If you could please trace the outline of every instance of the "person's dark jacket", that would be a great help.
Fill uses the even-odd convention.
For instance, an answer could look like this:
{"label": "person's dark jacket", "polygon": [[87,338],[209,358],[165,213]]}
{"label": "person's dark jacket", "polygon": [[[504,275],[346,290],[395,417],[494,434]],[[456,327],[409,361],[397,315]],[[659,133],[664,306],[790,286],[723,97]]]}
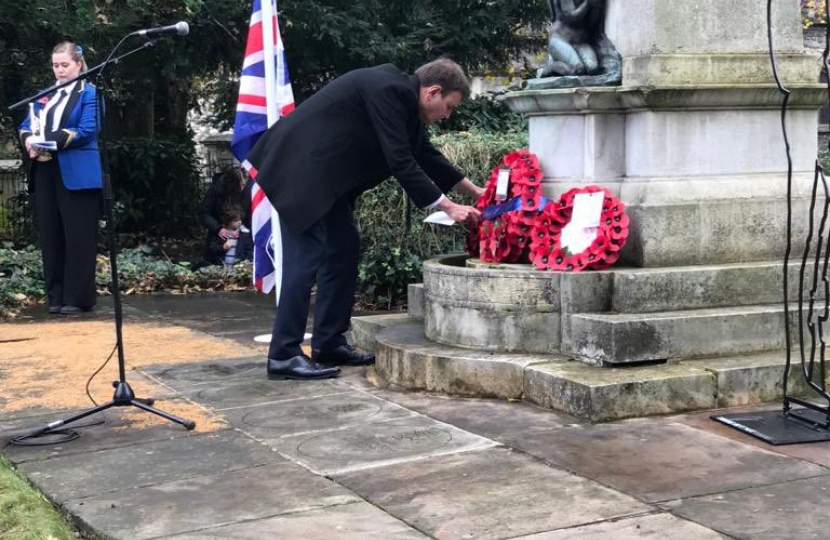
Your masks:
{"label": "person's dark jacket", "polygon": [[247,158],[258,171],[257,181],[294,235],[300,233],[322,217],[332,206],[335,200],[344,195],[357,195],[377,185],[390,176],[394,176],[417,206],[424,207],[436,201],[464,177],[428,140],[418,105],[420,85],[418,77],[408,75],[390,64],[355,70],[337,78],[300,105],[293,113],[278,121],[263,135]]}
{"label": "person's dark jacket", "polygon": [[[205,256],[205,260],[210,264],[215,265],[219,265],[224,264],[226,252],[224,249],[225,240],[219,238],[218,235],[214,235],[209,241]],[[237,261],[245,260],[248,261],[253,261],[253,242],[251,233],[240,231],[239,237],[237,242],[235,256]]]}
{"label": "person's dark jacket", "polygon": [[[212,256],[210,245],[213,239],[220,240],[217,235],[222,228],[223,215],[228,199],[225,193],[222,174],[216,174],[213,180],[200,204],[198,215],[200,223],[206,230],[205,249],[203,256],[208,261]],[[249,179],[242,193],[240,200],[243,211],[242,222],[245,227],[250,230],[251,226],[251,195],[252,183]]]}

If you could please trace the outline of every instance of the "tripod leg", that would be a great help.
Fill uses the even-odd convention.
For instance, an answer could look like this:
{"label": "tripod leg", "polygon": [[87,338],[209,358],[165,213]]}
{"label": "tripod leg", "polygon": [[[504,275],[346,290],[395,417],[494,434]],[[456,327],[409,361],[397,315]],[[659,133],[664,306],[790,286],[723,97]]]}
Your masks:
{"label": "tripod leg", "polygon": [[137,399],[134,399],[130,402],[135,406],[148,412],[155,414],[172,422],[180,424],[188,430],[191,430],[195,428],[195,422],[181,418],[154,408]]}
{"label": "tripod leg", "polygon": [[27,435],[27,437],[32,437],[47,434],[74,422],[97,413],[108,409],[116,405],[116,401],[110,401],[110,402],[103,404],[63,420],[52,422],[43,427],[38,429]]}

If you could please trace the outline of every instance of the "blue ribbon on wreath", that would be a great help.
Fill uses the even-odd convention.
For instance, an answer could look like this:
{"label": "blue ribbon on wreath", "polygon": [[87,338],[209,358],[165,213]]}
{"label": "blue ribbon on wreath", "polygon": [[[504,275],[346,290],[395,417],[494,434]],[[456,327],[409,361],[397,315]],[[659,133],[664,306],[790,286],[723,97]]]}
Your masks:
{"label": "blue ribbon on wreath", "polygon": [[[518,196],[504,202],[485,207],[482,212],[482,219],[485,221],[492,221],[506,213],[512,211],[519,210],[522,206],[521,202],[522,196]],[[544,208],[549,201],[550,200],[543,196],[540,200],[539,208]]]}

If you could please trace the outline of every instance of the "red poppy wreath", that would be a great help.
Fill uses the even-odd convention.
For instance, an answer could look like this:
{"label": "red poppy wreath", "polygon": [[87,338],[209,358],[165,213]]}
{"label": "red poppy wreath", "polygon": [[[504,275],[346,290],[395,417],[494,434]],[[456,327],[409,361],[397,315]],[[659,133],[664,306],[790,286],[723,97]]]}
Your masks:
{"label": "red poppy wreath", "polygon": [[[618,260],[629,233],[629,219],[624,213],[625,205],[605,189],[595,186],[570,189],[556,202],[542,196],[541,181],[543,176],[536,156],[525,149],[508,153],[493,171],[482,196],[475,205],[482,213],[482,220],[478,228],[471,230],[467,246],[469,254],[485,262],[502,263],[533,263],[539,270],[580,271],[588,268],[597,270],[607,268]],[[570,238],[575,229],[569,228],[577,195],[603,193],[601,216],[597,227],[588,231],[588,241],[579,245],[583,249],[572,250],[575,244]],[[499,187],[499,176],[503,183]]]}

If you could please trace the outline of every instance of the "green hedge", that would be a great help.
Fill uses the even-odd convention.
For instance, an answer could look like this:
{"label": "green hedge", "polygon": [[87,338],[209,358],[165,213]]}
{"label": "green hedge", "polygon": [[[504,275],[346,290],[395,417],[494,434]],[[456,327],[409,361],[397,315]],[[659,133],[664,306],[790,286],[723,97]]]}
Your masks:
{"label": "green hedge", "polygon": [[[252,268],[249,262],[240,263],[228,269],[221,266],[210,266],[193,271],[187,263],[175,263],[157,255],[146,245],[122,250],[118,255],[120,289],[126,294],[161,292],[183,293],[205,291],[219,291],[252,290]],[[14,249],[8,244],[0,249],[0,318],[14,317],[24,307],[38,303],[45,298],[45,287],[42,275],[41,251],[31,246],[21,249]],[[111,280],[111,272],[108,258],[99,255],[96,276],[96,282],[99,294],[108,294]]]}
{"label": "green hedge", "polygon": [[111,175],[116,204],[115,211],[119,233],[143,234],[151,236],[183,237],[195,234],[200,230],[197,213],[202,193],[202,186],[193,142],[164,139],[138,138],[125,138],[108,145]]}
{"label": "green hedge", "polygon": [[[459,226],[447,227],[423,224],[422,220],[431,212],[413,207],[411,232],[406,234],[406,197],[398,184],[390,179],[361,196],[357,213],[363,244],[363,253],[359,270],[358,302],[364,308],[392,309],[405,305],[408,284],[421,282],[421,262],[438,254],[465,250],[466,228]],[[507,152],[527,146],[527,135],[523,133],[498,134],[479,132],[460,132],[434,136],[431,141],[476,184],[483,185],[493,168]],[[460,203],[462,198],[453,193],[452,199]]]}
{"label": "green hedge", "polygon": [[37,302],[45,296],[45,286],[42,276],[42,263],[40,251],[31,246],[19,250],[13,249],[11,243],[6,243],[0,249],[0,318],[13,315],[21,308]]}

